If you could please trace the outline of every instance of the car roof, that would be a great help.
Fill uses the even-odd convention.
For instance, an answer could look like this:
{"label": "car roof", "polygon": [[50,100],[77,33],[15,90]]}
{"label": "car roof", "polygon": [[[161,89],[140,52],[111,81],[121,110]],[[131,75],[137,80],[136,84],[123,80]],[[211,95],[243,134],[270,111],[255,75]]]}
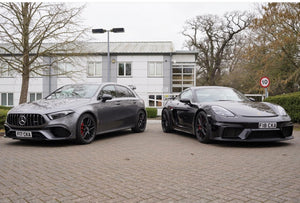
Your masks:
{"label": "car roof", "polygon": [[201,89],[233,89],[231,87],[219,86],[197,86],[195,87],[191,87],[192,90]]}

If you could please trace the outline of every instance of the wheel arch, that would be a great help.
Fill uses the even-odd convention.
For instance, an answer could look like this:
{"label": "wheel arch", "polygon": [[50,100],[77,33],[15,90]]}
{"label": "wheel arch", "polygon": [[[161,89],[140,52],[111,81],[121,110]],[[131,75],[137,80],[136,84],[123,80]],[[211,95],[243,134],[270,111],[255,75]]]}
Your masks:
{"label": "wheel arch", "polygon": [[97,124],[96,127],[96,132],[97,134],[98,123],[99,125],[98,121],[99,123],[99,118],[98,120],[96,116],[92,111],[88,110],[87,111],[81,112],[78,118],[77,123],[78,124],[79,119],[82,115],[87,114],[91,115],[95,120],[96,124]]}
{"label": "wheel arch", "polygon": [[203,108],[199,108],[194,115],[193,120],[192,128],[193,132],[192,130],[194,136],[195,134],[196,136],[195,129],[195,122],[197,115],[201,112],[205,112],[203,113],[207,114],[207,111]]}

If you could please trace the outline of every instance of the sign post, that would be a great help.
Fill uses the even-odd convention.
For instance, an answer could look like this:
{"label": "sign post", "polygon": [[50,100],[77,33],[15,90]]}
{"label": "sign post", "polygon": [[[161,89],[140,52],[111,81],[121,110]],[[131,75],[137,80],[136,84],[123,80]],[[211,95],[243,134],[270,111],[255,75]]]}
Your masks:
{"label": "sign post", "polygon": [[265,88],[265,98],[268,98],[268,92],[267,88],[269,87],[270,83],[270,79],[267,77],[265,76],[261,78],[260,81],[260,86],[264,88]]}

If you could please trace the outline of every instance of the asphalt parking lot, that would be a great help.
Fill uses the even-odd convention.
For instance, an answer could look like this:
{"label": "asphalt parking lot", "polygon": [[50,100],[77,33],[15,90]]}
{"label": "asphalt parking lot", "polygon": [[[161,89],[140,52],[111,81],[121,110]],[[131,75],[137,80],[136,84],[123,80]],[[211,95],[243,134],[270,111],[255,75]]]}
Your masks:
{"label": "asphalt parking lot", "polygon": [[300,131],[294,133],[294,140],[276,143],[215,143],[207,145],[199,143],[194,137],[184,133],[164,134],[161,129],[159,121],[150,121],[145,132],[137,134],[126,131],[100,136],[90,145],[77,145],[71,142],[24,142],[0,137],[0,202],[141,202],[296,202],[300,202]]}

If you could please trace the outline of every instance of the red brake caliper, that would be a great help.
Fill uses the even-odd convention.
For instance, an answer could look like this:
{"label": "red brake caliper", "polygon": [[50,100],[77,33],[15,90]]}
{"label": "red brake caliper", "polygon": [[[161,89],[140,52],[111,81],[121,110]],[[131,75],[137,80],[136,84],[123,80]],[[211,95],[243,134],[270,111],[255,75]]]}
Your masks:
{"label": "red brake caliper", "polygon": [[81,126],[81,135],[84,136],[84,123],[82,121]]}

